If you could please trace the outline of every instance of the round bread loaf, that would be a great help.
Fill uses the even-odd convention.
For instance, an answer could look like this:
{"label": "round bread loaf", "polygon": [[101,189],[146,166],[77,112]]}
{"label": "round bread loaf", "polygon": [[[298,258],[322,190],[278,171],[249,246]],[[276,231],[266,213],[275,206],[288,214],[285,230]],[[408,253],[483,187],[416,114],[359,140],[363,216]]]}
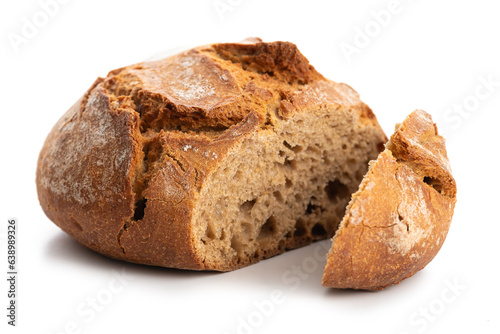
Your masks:
{"label": "round bread loaf", "polygon": [[111,71],[105,79],[99,78],[52,129],[40,153],[37,171],[37,186],[40,203],[47,216],[78,242],[109,257],[144,264],[198,270],[232,270],[333,235],[342,217],[351,193],[355,191],[367,170],[369,161],[377,156],[387,139],[372,112],[349,86],[326,79],[314,69],[293,44],[285,42],[264,43],[257,38],[240,43],[216,44],[192,49],[163,60],[138,64]]}

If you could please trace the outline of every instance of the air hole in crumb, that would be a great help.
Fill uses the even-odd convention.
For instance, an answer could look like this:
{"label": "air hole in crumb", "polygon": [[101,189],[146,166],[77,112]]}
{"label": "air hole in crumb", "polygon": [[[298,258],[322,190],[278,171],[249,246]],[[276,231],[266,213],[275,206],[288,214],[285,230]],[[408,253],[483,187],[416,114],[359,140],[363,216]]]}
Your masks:
{"label": "air hole in crumb", "polygon": [[313,227],[311,231],[312,235],[315,236],[323,236],[327,233],[323,225],[319,223],[316,223]]}
{"label": "air hole in crumb", "polygon": [[136,221],[143,219],[145,212],[146,205],[147,199],[144,198],[136,202],[134,214],[133,219]]}
{"label": "air hole in crumb", "polygon": [[325,191],[330,201],[336,201],[340,198],[343,198],[349,196],[349,191],[348,187],[337,180],[333,181],[329,181],[326,187],[325,186]]}
{"label": "air hole in crumb", "polygon": [[442,184],[437,178],[429,177],[427,177],[427,176],[423,178],[423,182],[427,184],[436,190],[437,192],[442,193],[443,187],[442,189]]}
{"label": "air hole in crumb", "polygon": [[290,150],[296,154],[301,153],[299,152],[303,151],[303,147],[299,145],[294,146],[290,145],[287,141],[284,141],[283,144],[286,148]]}
{"label": "air hole in crumb", "polygon": [[305,222],[304,220],[299,218],[296,223],[295,228],[295,230],[293,234],[294,237],[301,237],[307,234],[307,231],[305,227]]}
{"label": "air hole in crumb", "polygon": [[210,224],[209,223],[206,230],[206,234],[207,238],[211,239],[212,240],[216,238],[216,236],[213,226]]}
{"label": "air hole in crumb", "polygon": [[296,154],[301,153],[299,152],[303,151],[303,147],[299,145],[294,146],[290,145],[287,141],[284,141],[283,143],[285,147],[292,151]]}
{"label": "air hole in crumb", "polygon": [[240,254],[243,247],[243,246],[240,240],[235,236],[234,235],[231,239],[231,248],[232,248],[239,254]]}
{"label": "air hole in crumb", "polygon": [[309,202],[306,209],[305,214],[308,215],[312,214],[315,210],[316,210],[317,206],[313,204],[310,202]]}
{"label": "air hole in crumb", "polygon": [[259,250],[256,250],[253,256],[255,258],[259,258],[260,257],[260,253]]}
{"label": "air hole in crumb", "polygon": [[283,144],[285,147],[291,150],[292,150],[292,146],[286,141],[284,141]]}
{"label": "air hole in crumb", "polygon": [[275,216],[270,216],[261,228],[260,232],[258,236],[258,239],[263,239],[271,237],[276,232],[277,226],[277,222]]}
{"label": "air hole in crumb", "polygon": [[273,194],[273,195],[276,199],[278,202],[283,203],[284,200],[282,195],[280,191],[275,191]]}
{"label": "air hole in crumb", "polygon": [[308,152],[310,152],[318,155],[321,154],[321,150],[318,147],[314,146],[308,146],[306,150]]}
{"label": "air hole in crumb", "polygon": [[325,150],[322,154],[323,159],[325,164],[329,165],[330,163],[331,165],[331,162],[326,151]]}
{"label": "air hole in crumb", "polygon": [[297,202],[298,201],[302,201],[303,198],[301,194],[295,194],[295,196],[294,196]]}
{"label": "air hole in crumb", "polygon": [[285,157],[286,155],[286,153],[282,150],[279,151],[279,156],[281,157]]}
{"label": "air hole in crumb", "polygon": [[285,182],[285,188],[290,188],[294,185],[293,184],[291,180],[287,178]]}
{"label": "air hole in crumb", "polygon": [[347,144],[343,144],[342,147],[343,150],[346,150],[347,148]]}
{"label": "air hole in crumb", "polygon": [[240,205],[240,210],[243,212],[247,212],[251,211],[254,206],[256,202],[256,199],[248,201],[247,201]]}
{"label": "air hole in crumb", "polygon": [[297,164],[295,160],[291,159],[289,158],[291,157],[286,157],[284,161],[284,165],[287,169],[288,168],[292,170],[295,170],[297,166],[296,166]]}

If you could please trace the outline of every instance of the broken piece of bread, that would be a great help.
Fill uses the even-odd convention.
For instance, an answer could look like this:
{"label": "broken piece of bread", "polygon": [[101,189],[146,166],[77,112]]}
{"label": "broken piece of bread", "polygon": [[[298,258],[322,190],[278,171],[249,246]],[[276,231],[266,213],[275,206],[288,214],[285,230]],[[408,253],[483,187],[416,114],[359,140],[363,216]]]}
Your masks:
{"label": "broken piece of bread", "polygon": [[411,276],[426,266],[435,256],[440,249],[447,235],[456,201],[456,185],[452,175],[446,152],[444,139],[440,136],[429,114],[421,110],[416,110],[398,127],[383,151],[376,160],[371,162],[369,170],[361,183],[358,191],[353,195],[339,228],[332,240],[332,247],[328,256],[323,278],[323,285],[327,287],[378,290],[397,283]]}

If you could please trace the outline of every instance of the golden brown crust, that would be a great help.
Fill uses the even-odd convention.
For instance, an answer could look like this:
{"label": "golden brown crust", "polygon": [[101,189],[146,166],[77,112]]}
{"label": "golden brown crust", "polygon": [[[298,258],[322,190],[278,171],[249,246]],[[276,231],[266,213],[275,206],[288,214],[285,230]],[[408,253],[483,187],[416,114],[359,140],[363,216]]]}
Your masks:
{"label": "golden brown crust", "polygon": [[377,160],[371,163],[370,169],[361,184],[358,192],[354,194],[341,226],[332,240],[333,244],[329,254],[323,278],[323,285],[329,287],[374,290],[385,288],[411,276],[426,266],[435,256],[445,240],[452,217],[456,198],[456,185],[451,173],[443,138],[439,136],[430,116],[423,111],[417,110],[408,116],[392,137],[385,151],[380,154]]}
{"label": "golden brown crust", "polygon": [[[134,196],[131,186],[134,171],[133,167],[138,161],[139,144],[133,134],[138,128],[138,116],[126,110],[111,108],[109,97],[104,94],[102,88],[95,88],[88,97],[78,101],[58,122],[51,131],[40,154],[37,172],[37,186],[40,203],[48,217],[74,238],[95,250],[113,257],[120,257],[121,249],[112,237],[121,229],[124,219],[128,219],[133,213]],[[85,102],[85,107],[80,106]]]}
{"label": "golden brown crust", "polygon": [[229,152],[249,134],[271,128],[277,119],[319,108],[349,108],[364,122],[378,129],[379,125],[369,109],[349,86],[326,80],[309,63],[293,44],[285,42],[263,43],[258,38],[243,43],[218,44],[196,48],[163,60],[138,64],[111,71],[105,79],[98,79],[83,97],[63,116],[50,133],[39,156],[37,172],[37,189],[41,205],[48,217],[80,243],[108,256],[133,262],[189,269],[206,269],[193,247],[191,218],[196,200],[205,181]]}

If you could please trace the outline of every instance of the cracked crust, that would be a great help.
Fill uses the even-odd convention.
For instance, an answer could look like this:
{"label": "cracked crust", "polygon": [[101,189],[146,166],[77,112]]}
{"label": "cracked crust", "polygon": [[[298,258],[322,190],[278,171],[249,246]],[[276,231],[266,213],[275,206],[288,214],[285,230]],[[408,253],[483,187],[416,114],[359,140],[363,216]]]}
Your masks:
{"label": "cracked crust", "polygon": [[[373,151],[387,140],[372,112],[359,98],[358,94],[347,85],[327,80],[315,70],[293,44],[285,42],[264,43],[258,38],[241,43],[217,44],[196,48],[163,60],[138,64],[111,71],[105,79],[99,78],[86,93],[59,121],[48,136],[39,156],[37,171],[37,190],[42,209],[51,220],[80,243],[107,256],[132,262],[176,268],[229,270],[237,267],[207,267],[195,249],[193,237],[193,211],[208,177],[242,141],[258,132],[272,130],[277,122],[316,110],[328,110],[333,113],[340,108],[347,109],[359,128],[373,128]],[[290,243],[290,249],[311,242],[297,239]]]}
{"label": "cracked crust", "polygon": [[446,152],[444,139],[438,135],[437,129],[430,116],[423,111],[418,110],[410,114],[402,124],[398,126],[386,147],[377,160],[371,162],[369,171],[363,180],[358,191],[354,194],[339,229],[332,240],[333,244],[328,256],[323,278],[323,285],[327,287],[378,290],[397,283],[423,269],[435,256],[445,240],[451,221],[456,200],[456,185],[452,175]]}

